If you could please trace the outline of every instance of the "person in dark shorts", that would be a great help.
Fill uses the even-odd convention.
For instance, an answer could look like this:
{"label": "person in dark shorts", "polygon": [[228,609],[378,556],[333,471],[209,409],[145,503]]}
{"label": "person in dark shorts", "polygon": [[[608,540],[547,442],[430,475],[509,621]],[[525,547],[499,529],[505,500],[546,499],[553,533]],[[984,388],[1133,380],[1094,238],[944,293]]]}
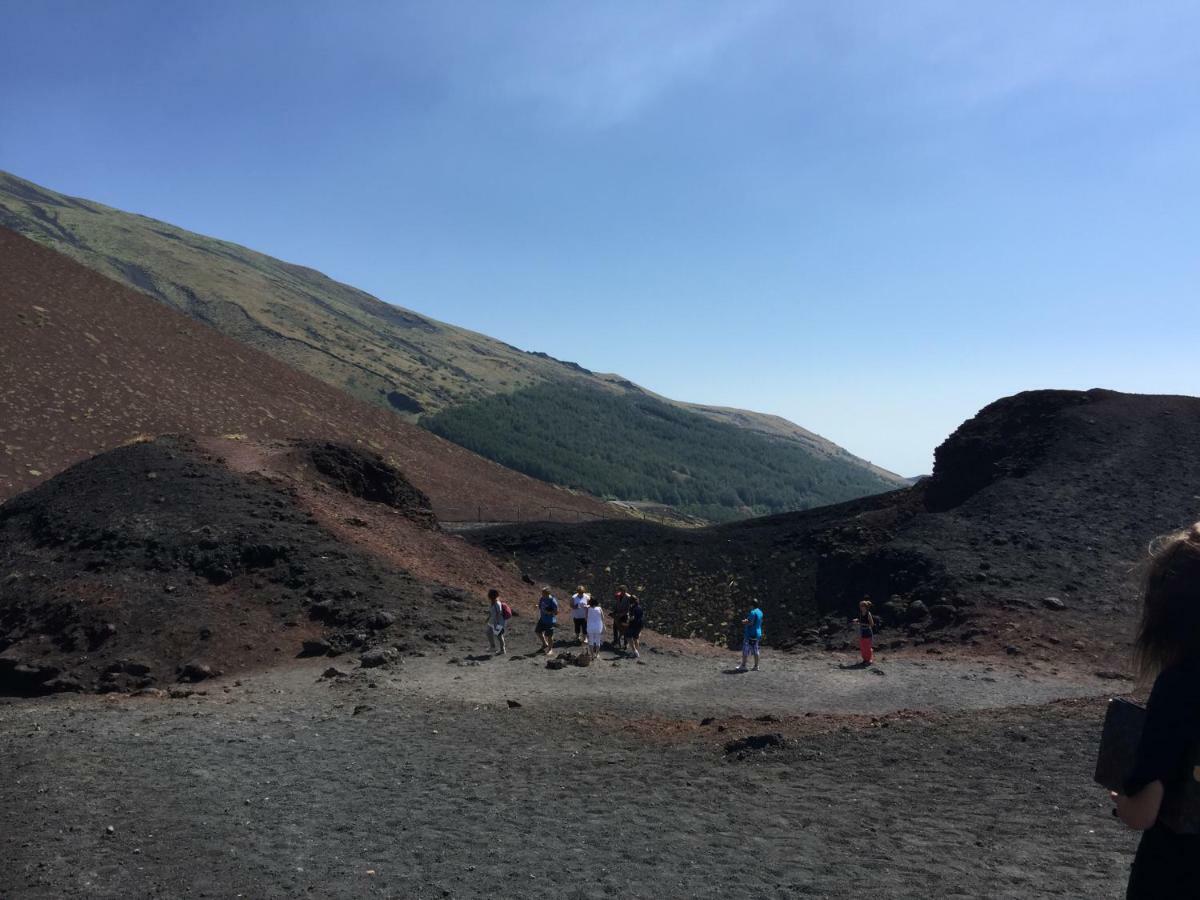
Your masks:
{"label": "person in dark shorts", "polygon": [[1132,866],[1126,900],[1194,896],[1200,881],[1200,819],[1191,800],[1186,806],[1180,802],[1188,779],[1200,779],[1195,753],[1200,743],[1200,523],[1185,531],[1165,538],[1155,548],[1145,576],[1142,616],[1134,648],[1139,670],[1144,678],[1154,677],[1135,763],[1120,793],[1113,793],[1116,814],[1128,827],[1143,832]]}
{"label": "person in dark shorts", "polygon": [[583,585],[579,585],[571,599],[571,609],[575,640],[578,645],[582,645],[586,642],[587,628],[587,611],[591,597]]}
{"label": "person in dark shorts", "polygon": [[539,618],[535,630],[541,641],[543,653],[549,654],[553,652],[553,637],[559,605],[557,600],[552,593],[551,588],[547,586],[542,589],[542,595],[539,601]]}
{"label": "person in dark shorts", "polygon": [[614,650],[625,649],[626,645],[626,638],[625,633],[628,622],[631,596],[624,585],[620,585],[615,593],[613,609],[611,613],[613,634],[612,644]]}
{"label": "person in dark shorts", "polygon": [[642,630],[644,621],[644,609],[640,600],[636,595],[630,595],[630,603],[627,626],[625,632],[625,637],[633,659],[640,659],[639,644],[640,634]]}

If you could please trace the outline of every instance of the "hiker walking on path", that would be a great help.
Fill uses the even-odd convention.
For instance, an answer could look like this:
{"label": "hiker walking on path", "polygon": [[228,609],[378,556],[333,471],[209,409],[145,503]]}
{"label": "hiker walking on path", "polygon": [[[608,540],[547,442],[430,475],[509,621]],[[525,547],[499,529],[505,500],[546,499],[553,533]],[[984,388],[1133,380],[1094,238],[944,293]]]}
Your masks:
{"label": "hiker walking on path", "polygon": [[860,650],[863,666],[870,666],[873,662],[873,632],[876,622],[871,611],[872,603],[869,598],[865,598],[859,602],[859,617],[851,621],[859,627]]}
{"label": "hiker walking on path", "polygon": [[644,609],[638,596],[630,595],[630,601],[629,616],[625,634],[628,647],[632,650],[632,659],[640,659],[639,641],[644,619]]}
{"label": "hiker walking on path", "polygon": [[625,649],[626,643],[625,634],[629,613],[631,596],[624,585],[620,585],[615,593],[613,609],[611,615],[613,620],[612,624],[613,634],[612,642],[614,650]]}
{"label": "hiker walking on path", "polygon": [[581,646],[586,640],[588,607],[591,596],[587,593],[583,585],[579,585],[571,599],[572,618],[576,643]]}
{"label": "hiker walking on path", "polygon": [[543,653],[550,654],[553,650],[553,637],[559,605],[557,599],[552,595],[551,588],[547,586],[542,589],[542,595],[539,601],[539,617],[535,630],[541,640]]}
{"label": "hiker walking on path", "polygon": [[1194,895],[1200,880],[1200,822],[1191,788],[1195,787],[1197,743],[1200,739],[1200,524],[1169,538],[1158,547],[1146,573],[1141,620],[1135,644],[1135,657],[1143,678],[1154,676],[1134,765],[1119,793],[1113,793],[1116,815],[1129,827],[1143,832],[1131,869],[1126,900]]}
{"label": "hiker walking on path", "polygon": [[486,631],[491,652],[495,653],[498,645],[500,655],[506,654],[505,633],[508,619],[511,613],[506,604],[501,602],[499,591],[491,588],[488,593],[490,605]]}
{"label": "hiker walking on path", "polygon": [[595,659],[598,655],[604,629],[603,613],[598,599],[589,598],[589,603],[586,613],[588,652],[591,658]]}
{"label": "hiker walking on path", "polygon": [[753,656],[754,662],[753,671],[758,671],[760,659],[760,644],[763,634],[763,613],[755,599],[747,617],[742,620],[744,628],[741,664],[737,667],[736,672],[746,672],[748,657]]}

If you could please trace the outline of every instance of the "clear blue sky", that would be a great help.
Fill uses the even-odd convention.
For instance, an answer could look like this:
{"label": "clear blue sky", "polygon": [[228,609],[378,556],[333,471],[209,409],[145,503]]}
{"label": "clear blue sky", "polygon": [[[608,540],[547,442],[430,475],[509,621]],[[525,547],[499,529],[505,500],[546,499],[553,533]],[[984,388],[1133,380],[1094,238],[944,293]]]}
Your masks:
{"label": "clear blue sky", "polygon": [[905,475],[929,471],[933,446],[987,401],[1025,388],[1064,387],[1200,394],[1200,4],[1080,2],[558,2],[302,3],[0,2],[0,167],[51,187],[177,223],[319,269],[398,304],[602,371],[616,371],[671,397],[777,412]]}

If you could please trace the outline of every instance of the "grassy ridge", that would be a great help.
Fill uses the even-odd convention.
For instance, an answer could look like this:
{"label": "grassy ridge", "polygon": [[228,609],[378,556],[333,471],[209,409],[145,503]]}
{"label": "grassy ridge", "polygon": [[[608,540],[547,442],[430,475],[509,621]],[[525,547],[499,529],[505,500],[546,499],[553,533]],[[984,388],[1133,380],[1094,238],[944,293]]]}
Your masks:
{"label": "grassy ridge", "polygon": [[443,437],[528,475],[609,498],[650,501],[670,505],[690,514],[717,521],[824,505],[891,489],[895,485],[865,469],[839,459],[815,456],[798,444],[722,423],[637,392],[618,394],[577,385],[548,383],[458,406],[422,420],[422,424]]}
{"label": "grassy ridge", "polygon": [[[615,414],[627,406],[626,395],[645,396],[638,387],[617,376],[600,374],[402,309],[310,269],[149,218],[58,193],[0,171],[0,223],[195,318],[298,369],[366,401],[381,405],[410,421],[440,422],[441,433],[493,459],[550,480],[577,486],[599,485],[613,497],[670,502],[672,484],[689,505],[714,512],[786,509],[868,492],[898,486],[904,480],[874,467],[823,438],[782,419],[739,410],[680,404],[665,398],[640,406],[642,418],[671,417],[672,435],[687,435],[685,471],[663,471],[668,459],[658,433]],[[588,457],[574,465],[553,463],[565,450],[555,432],[536,430],[522,437],[520,454],[509,446],[496,446],[469,423],[472,411],[450,416],[453,409],[516,393],[516,407],[546,397],[610,395],[605,420],[626,427],[624,455],[618,467]],[[687,484],[705,469],[693,455],[724,461],[731,446],[727,428],[759,434],[742,449],[762,455],[767,471],[781,459],[779,477],[756,477],[736,498]],[[791,488],[787,479],[797,472],[813,481]],[[539,413],[563,425],[561,410],[547,409]],[[588,407],[574,421],[585,422],[599,410]],[[782,494],[767,497],[771,484],[781,485]],[[697,420],[723,424],[721,428],[702,428]],[[790,445],[780,452],[770,440]]]}

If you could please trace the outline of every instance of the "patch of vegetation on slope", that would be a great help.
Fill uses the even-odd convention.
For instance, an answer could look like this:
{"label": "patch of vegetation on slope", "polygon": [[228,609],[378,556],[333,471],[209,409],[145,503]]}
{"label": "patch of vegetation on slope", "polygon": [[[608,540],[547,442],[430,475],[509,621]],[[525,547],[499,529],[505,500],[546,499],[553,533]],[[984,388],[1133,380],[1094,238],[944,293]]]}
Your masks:
{"label": "patch of vegetation on slope", "polygon": [[637,392],[620,394],[563,383],[548,383],[445,410],[421,421],[430,430],[460,445],[531,476],[614,499],[662,503],[714,521],[815,507],[889,490],[894,485],[860,467],[838,459],[814,456],[799,444],[724,424]]}

